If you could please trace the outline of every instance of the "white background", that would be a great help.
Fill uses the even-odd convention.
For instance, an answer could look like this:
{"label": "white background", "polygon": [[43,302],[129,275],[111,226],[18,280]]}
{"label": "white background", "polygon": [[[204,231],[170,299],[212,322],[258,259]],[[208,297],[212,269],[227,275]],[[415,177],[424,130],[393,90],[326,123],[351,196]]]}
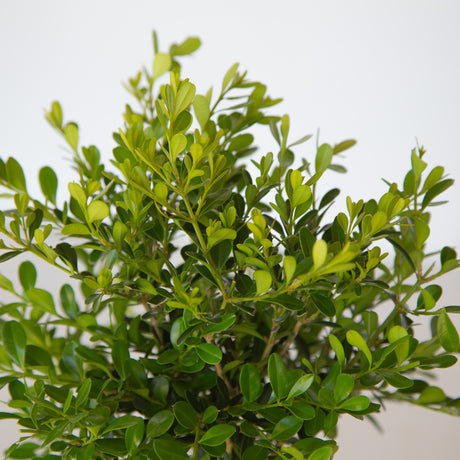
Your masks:
{"label": "white background", "polygon": [[[344,206],[345,195],[354,199],[375,197],[386,189],[381,177],[400,183],[410,164],[410,151],[418,140],[428,151],[425,159],[431,166],[442,164],[452,178],[460,179],[460,166],[458,146],[460,114],[460,3],[454,0],[414,1],[279,1],[133,1],[0,0],[0,157],[15,156],[24,166],[30,191],[38,193],[37,171],[42,165],[51,165],[57,170],[61,185],[60,193],[66,193],[64,184],[73,178],[62,142],[43,119],[43,111],[56,98],[63,104],[65,119],[78,121],[84,146],[93,143],[99,147],[105,160],[109,159],[113,145],[111,135],[121,124],[121,113],[126,102],[133,102],[120,84],[144,65],[150,65],[152,56],[151,31],[157,29],[162,49],[191,35],[199,35],[204,45],[194,56],[183,60],[183,73],[196,83],[202,94],[212,85],[218,86],[225,71],[235,61],[249,71],[249,77],[266,83],[270,96],[285,98],[277,110],[291,115],[292,140],[320,129],[320,141],[334,143],[353,136],[359,144],[346,153],[345,163],[350,172],[345,176],[329,173],[330,188],[338,185],[343,191],[337,206]],[[460,419],[402,404],[378,416],[385,433],[380,435],[368,422],[354,421],[351,417],[343,420],[339,437],[341,449],[336,457],[341,460],[428,459],[458,459]],[[429,247],[434,250],[446,244],[460,248],[460,219],[459,190],[457,184],[444,195],[452,202],[441,208],[435,208]],[[458,286],[460,274],[451,274],[445,282],[442,304],[459,304]],[[458,369],[440,371],[440,381],[452,396],[460,393],[460,373]],[[0,449],[15,440],[14,426],[1,421]],[[297,148],[297,153],[311,159],[314,145]],[[264,152],[275,147],[267,137],[259,144]],[[45,273],[39,273],[42,286],[51,284]]]}

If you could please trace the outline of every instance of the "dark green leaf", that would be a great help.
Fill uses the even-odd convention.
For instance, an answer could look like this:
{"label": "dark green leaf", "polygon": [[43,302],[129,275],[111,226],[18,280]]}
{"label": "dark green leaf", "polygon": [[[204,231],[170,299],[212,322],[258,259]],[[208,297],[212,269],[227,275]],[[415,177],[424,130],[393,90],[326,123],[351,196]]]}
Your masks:
{"label": "dark green leaf", "polygon": [[147,427],[147,437],[157,438],[161,436],[167,432],[171,427],[174,422],[174,417],[171,411],[167,410],[163,410],[156,413],[149,421]]}
{"label": "dark green leaf", "polygon": [[2,333],[3,344],[8,355],[16,364],[24,369],[26,344],[27,343],[25,331],[20,323],[16,321],[8,321],[3,324]]}
{"label": "dark green leaf", "polygon": [[279,354],[275,353],[270,355],[268,366],[268,372],[270,383],[274,393],[278,400],[282,399],[286,397],[289,391],[289,383],[288,372],[284,363],[282,359]]}
{"label": "dark green leaf", "polygon": [[212,427],[208,430],[206,432],[200,440],[199,443],[205,446],[217,446],[223,443],[235,433],[236,429],[233,425],[222,424],[220,425],[216,425]]}
{"label": "dark green leaf", "polygon": [[297,434],[303,424],[303,420],[295,416],[287,416],[279,421],[275,426],[273,430],[271,435],[271,439],[278,441],[284,441],[291,438]]}
{"label": "dark green leaf", "polygon": [[179,424],[188,429],[194,429],[197,423],[198,419],[198,415],[191,405],[187,402],[183,401],[179,401],[174,404],[173,409],[174,415]]}
{"label": "dark green leaf", "polygon": [[335,316],[336,312],[334,303],[325,295],[320,293],[311,293],[311,298],[316,307],[326,316],[330,317]]}
{"label": "dark green leaf", "polygon": [[262,390],[261,378],[256,368],[251,364],[246,364],[242,369],[240,374],[239,381],[241,391],[244,397],[247,402],[252,402],[256,400],[260,394]]}
{"label": "dark green leaf", "polygon": [[222,359],[222,352],[219,347],[213,344],[209,343],[201,343],[196,347],[196,351],[198,355],[201,360],[208,364],[214,365],[219,363]]}
{"label": "dark green leaf", "polygon": [[443,348],[449,353],[457,352],[460,346],[459,341],[459,336],[457,331],[455,327],[444,308],[440,314],[437,324],[437,333],[439,337],[440,342]]}

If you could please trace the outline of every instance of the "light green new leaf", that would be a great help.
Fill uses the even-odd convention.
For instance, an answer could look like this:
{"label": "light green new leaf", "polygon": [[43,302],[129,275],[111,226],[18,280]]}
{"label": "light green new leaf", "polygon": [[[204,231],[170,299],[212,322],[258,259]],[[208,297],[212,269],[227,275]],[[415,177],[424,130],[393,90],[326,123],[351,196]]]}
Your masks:
{"label": "light green new leaf", "polygon": [[17,189],[26,192],[26,183],[24,173],[22,168],[18,162],[13,158],[9,157],[7,160],[5,166],[6,170],[6,174],[8,181]]}
{"label": "light green new leaf", "polygon": [[69,183],[68,185],[68,189],[70,193],[70,194],[79,204],[82,209],[86,208],[87,197],[84,191],[80,185],[76,183]]}
{"label": "light green new leaf", "polygon": [[346,337],[349,344],[357,348],[364,353],[368,361],[369,365],[372,365],[372,355],[367,344],[361,335],[357,331],[353,330],[349,330],[346,334]]}
{"label": "light green new leaf", "polygon": [[210,115],[209,100],[205,96],[201,95],[196,95],[193,102],[193,106],[196,118],[197,119],[202,131],[203,131],[208,120]]}
{"label": "light green new leaf", "polygon": [[74,123],[71,122],[66,125],[64,131],[64,135],[66,140],[73,150],[75,152],[77,151],[79,138],[78,126]]}
{"label": "light green new leaf", "polygon": [[327,257],[328,249],[327,242],[321,239],[316,241],[313,245],[312,252],[313,261],[314,265],[314,269],[316,270],[322,266],[325,262]]}
{"label": "light green new leaf", "polygon": [[210,249],[219,243],[225,240],[233,240],[236,238],[237,234],[235,230],[226,228],[221,228],[211,234],[208,238],[208,249]]}
{"label": "light green new leaf", "polygon": [[289,255],[284,257],[283,266],[285,274],[285,279],[287,284],[289,284],[293,278],[296,268],[296,261],[294,257]]}
{"label": "light green new leaf", "polygon": [[171,46],[170,50],[171,56],[179,56],[188,55],[192,53],[198,49],[201,45],[201,40],[197,37],[188,37],[185,41],[178,45],[175,44]]}
{"label": "light green new leaf", "polygon": [[187,144],[187,140],[185,136],[182,134],[175,134],[171,140],[169,148],[172,160],[174,162],[179,154],[185,150]]}
{"label": "light green new leaf", "polygon": [[95,221],[101,221],[109,215],[109,208],[107,204],[99,200],[91,202],[88,206],[87,210],[88,216],[88,223],[92,223]]}
{"label": "light green new leaf", "polygon": [[72,224],[68,224],[63,227],[61,231],[61,234],[66,235],[84,235],[91,234],[91,233],[87,226],[83,224],[78,223],[74,223]]}
{"label": "light green new leaf", "polygon": [[323,144],[318,148],[315,160],[315,168],[316,172],[324,172],[329,166],[331,162],[333,155],[333,148],[328,144]]}
{"label": "light green new leaf", "polygon": [[254,278],[256,282],[256,295],[259,295],[267,291],[271,288],[272,284],[272,278],[271,274],[267,271],[263,270],[257,270],[254,274]]}
{"label": "light green new leaf", "polygon": [[226,90],[229,85],[231,81],[235,75],[239,65],[239,63],[234,63],[228,70],[225,75],[223,79],[222,86],[222,92]]}
{"label": "light green new leaf", "polygon": [[157,53],[155,56],[154,60],[153,69],[153,78],[156,79],[162,75],[166,72],[169,71],[172,65],[172,60],[170,55],[166,53]]}
{"label": "light green new leaf", "polygon": [[[388,339],[391,344],[404,337],[408,336],[408,332],[402,326],[396,325],[390,329],[388,335]],[[409,339],[400,344],[396,347],[395,351],[399,366],[408,357],[409,353]]]}

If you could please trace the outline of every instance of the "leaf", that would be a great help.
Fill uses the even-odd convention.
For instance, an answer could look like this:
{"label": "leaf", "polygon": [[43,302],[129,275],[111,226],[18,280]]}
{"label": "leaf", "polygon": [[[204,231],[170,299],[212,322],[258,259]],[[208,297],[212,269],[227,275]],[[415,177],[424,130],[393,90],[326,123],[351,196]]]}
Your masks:
{"label": "leaf", "polygon": [[239,383],[241,391],[246,402],[252,402],[256,400],[262,391],[262,387],[261,380],[260,376],[256,368],[251,364],[245,364],[240,372]]}
{"label": "leaf", "polygon": [[227,88],[235,75],[239,65],[238,63],[234,63],[228,70],[225,75],[223,79],[222,86],[222,92],[224,92]]}
{"label": "leaf", "polygon": [[292,387],[289,392],[287,399],[291,399],[303,394],[309,389],[312,384],[314,380],[314,376],[311,374],[306,374],[297,379],[297,380]]}
{"label": "leaf", "polygon": [[149,421],[147,425],[147,438],[157,438],[165,434],[171,427],[174,422],[174,416],[171,411],[167,410],[163,410],[156,413]]}
{"label": "leaf", "polygon": [[256,295],[259,295],[267,291],[271,288],[272,284],[272,277],[270,273],[264,270],[258,270],[254,272],[254,278],[256,282]]}
{"label": "leaf", "polygon": [[218,415],[218,409],[214,406],[208,406],[204,412],[202,418],[202,422],[206,424],[209,424],[214,423]]}
{"label": "leaf", "polygon": [[112,346],[112,359],[115,369],[122,379],[126,378],[125,367],[125,362],[130,359],[130,355],[128,347],[125,342],[117,341]]}
{"label": "leaf", "polygon": [[85,406],[89,396],[91,389],[92,383],[90,378],[87,378],[82,384],[79,389],[76,396],[75,403],[75,409],[76,409],[81,406]]}
{"label": "leaf", "polygon": [[84,191],[80,185],[76,183],[69,183],[68,185],[68,189],[70,194],[79,204],[82,209],[86,209],[86,203],[87,199],[86,195]]}
{"label": "leaf", "polygon": [[435,404],[440,403],[446,400],[447,398],[444,392],[441,388],[433,386],[427,386],[421,393],[417,401],[418,403],[423,404]]}
{"label": "leaf", "polygon": [[260,446],[251,446],[244,451],[242,458],[242,460],[266,460],[268,456],[268,452],[267,448]]}
{"label": "leaf", "polygon": [[357,348],[364,353],[368,361],[369,365],[372,365],[372,355],[367,344],[361,335],[357,331],[353,330],[349,330],[346,334],[346,337],[349,344]]}
{"label": "leaf", "polygon": [[169,71],[172,65],[172,60],[170,55],[166,53],[156,53],[154,60],[153,69],[153,78],[156,79],[162,75],[166,72]]}
{"label": "leaf", "polygon": [[334,398],[338,405],[347,398],[352,392],[354,388],[355,383],[353,377],[348,374],[341,374],[337,376],[335,384],[334,393]]}
{"label": "leaf", "polygon": [[293,256],[289,256],[289,255],[284,257],[283,266],[285,274],[285,278],[286,284],[289,284],[293,278],[294,275],[296,270],[296,260]]}
{"label": "leaf", "polygon": [[7,179],[10,184],[17,189],[26,192],[26,183],[23,170],[19,163],[15,159],[11,157],[7,159],[5,166]]}
{"label": "leaf", "polygon": [[52,295],[49,292],[42,289],[36,288],[32,288],[27,291],[26,295],[31,304],[35,307],[45,311],[49,313],[56,314],[54,302]]}
{"label": "leaf", "polygon": [[3,345],[8,355],[20,368],[24,369],[26,345],[27,341],[25,332],[21,324],[16,321],[6,321],[2,327],[2,335]]}
{"label": "leaf", "polygon": [[228,329],[235,323],[236,319],[236,315],[232,313],[226,313],[220,318],[219,322],[215,323],[209,323],[209,324],[202,335],[207,335],[213,333],[222,332]]}
{"label": "leaf", "polygon": [[334,155],[344,151],[356,145],[357,141],[353,139],[347,139],[349,140],[345,140],[339,143],[334,146],[333,151]]}
{"label": "leaf", "polygon": [[318,309],[326,316],[331,317],[335,316],[336,312],[335,306],[333,302],[325,295],[320,293],[313,293],[313,291],[310,295],[313,302]]}
{"label": "leaf", "polygon": [[286,397],[288,393],[289,389],[289,383],[288,372],[284,363],[282,359],[279,354],[273,352],[270,356],[268,364],[268,373],[271,386],[276,397],[278,401]]}
{"label": "leaf", "polygon": [[7,261],[15,257],[20,254],[22,254],[22,251],[16,250],[12,251],[9,251],[0,255],[0,263]]}
{"label": "leaf", "polygon": [[166,439],[154,439],[153,444],[154,450],[160,460],[189,460],[189,456],[186,454],[190,447],[186,444],[182,443],[172,440]]}
{"label": "leaf", "polygon": [[328,446],[324,446],[314,451],[307,459],[308,460],[330,460],[333,454],[333,449]]}
{"label": "leaf", "polygon": [[301,300],[289,294],[281,294],[276,297],[264,298],[260,299],[260,301],[279,304],[288,310],[297,311],[301,310],[305,308],[305,303]]}
{"label": "leaf", "polygon": [[208,237],[208,249],[210,249],[219,243],[225,240],[233,240],[236,238],[237,234],[235,230],[226,228],[221,228],[214,232],[209,236]]}
{"label": "leaf", "polygon": [[34,287],[36,282],[37,277],[37,273],[34,265],[29,261],[25,261],[20,265],[19,270],[19,276],[20,282],[24,290],[26,291]]}
{"label": "leaf", "polygon": [[311,420],[315,418],[316,412],[314,408],[306,403],[302,401],[295,401],[290,406],[286,406],[289,411],[298,417],[303,420]]}
{"label": "leaf", "polygon": [[357,395],[359,396],[354,396],[344,401],[339,407],[344,410],[351,411],[362,411],[368,408],[370,403],[370,402],[369,398],[363,395]]}
{"label": "leaf", "polygon": [[97,220],[102,220],[109,215],[109,208],[107,204],[99,200],[96,200],[91,202],[88,206],[87,210],[88,216],[88,223],[92,223]]}
{"label": "leaf", "polygon": [[209,100],[204,96],[200,95],[196,95],[193,102],[193,106],[196,118],[200,126],[202,131],[203,131],[208,121],[210,115]]}
{"label": "leaf", "polygon": [[179,424],[186,428],[191,430],[194,429],[196,424],[198,420],[198,415],[191,405],[187,402],[183,401],[179,401],[174,404],[173,409],[174,415]]}
{"label": "leaf", "polygon": [[302,420],[295,416],[287,416],[280,420],[275,426],[271,434],[271,439],[277,441],[284,441],[289,439],[296,435],[303,425],[303,420]]}
{"label": "leaf", "polygon": [[382,375],[387,383],[396,388],[401,389],[409,388],[413,386],[414,382],[410,379],[400,374],[396,373],[383,373]]}
{"label": "leaf", "polygon": [[435,198],[453,185],[454,180],[450,179],[446,179],[437,183],[433,186],[426,192],[422,202],[422,210],[431,204],[434,198]]}
{"label": "leaf", "polygon": [[177,93],[174,110],[174,115],[177,116],[182,112],[187,109],[192,102],[194,98],[196,90],[195,85],[187,81],[183,81],[181,84]]}
{"label": "leaf", "polygon": [[235,426],[226,424],[220,424],[212,427],[207,431],[199,441],[199,443],[205,446],[218,446],[223,443],[234,434],[236,430]]}
{"label": "leaf", "polygon": [[68,224],[63,227],[61,231],[61,234],[66,235],[90,235],[91,233],[87,226],[83,224],[79,223],[71,223],[73,224]]}
{"label": "leaf", "polygon": [[328,249],[327,242],[321,239],[316,241],[313,245],[312,252],[312,256],[314,265],[314,269],[316,270],[322,266],[325,262],[327,257]]}
{"label": "leaf", "polygon": [[336,354],[337,361],[339,362],[342,367],[344,366],[345,362],[345,354],[343,346],[339,339],[334,335],[330,334],[328,339],[332,349],[333,349]]}
{"label": "leaf", "polygon": [[185,150],[187,144],[187,140],[185,136],[182,134],[178,134],[174,135],[170,142],[169,148],[173,162],[176,160],[177,156]]}
{"label": "leaf", "polygon": [[213,344],[209,343],[202,343],[196,346],[196,351],[198,355],[201,360],[208,364],[214,365],[219,363],[222,359],[222,352],[219,347]]}
{"label": "leaf", "polygon": [[130,454],[133,454],[140,445],[143,439],[144,435],[144,420],[139,418],[139,421],[135,424],[127,428],[125,434],[125,444]]}
{"label": "leaf", "polygon": [[142,418],[136,416],[128,415],[124,415],[111,422],[101,434],[102,436],[111,432],[112,431],[121,430],[136,424],[140,421],[142,421]]}
{"label": "leaf", "polygon": [[43,194],[46,198],[48,200],[55,205],[56,203],[56,196],[58,181],[57,177],[53,169],[47,166],[44,167],[39,170],[39,181],[41,189]]}
{"label": "leaf", "polygon": [[437,334],[439,338],[441,345],[447,353],[454,353],[458,351],[460,345],[459,342],[459,336],[457,331],[454,325],[447,314],[445,309],[442,309],[438,319],[437,326]]}
{"label": "leaf", "polygon": [[324,172],[329,166],[331,162],[334,152],[332,148],[329,144],[323,144],[318,148],[315,160],[315,170],[318,174],[318,172]]}
{"label": "leaf", "polygon": [[74,123],[70,122],[65,126],[64,131],[64,136],[66,140],[73,150],[75,152],[77,151],[79,138],[78,126]]}
{"label": "leaf", "polygon": [[185,41],[178,45],[175,44],[171,46],[170,51],[171,56],[179,56],[188,55],[192,53],[198,49],[201,45],[201,40],[197,37],[188,37]]}
{"label": "leaf", "polygon": [[[391,344],[404,337],[408,336],[408,332],[402,326],[396,325],[390,329],[388,335],[388,339]],[[397,346],[395,350],[396,356],[397,356],[398,364],[401,365],[409,355],[409,340],[407,340]]]}

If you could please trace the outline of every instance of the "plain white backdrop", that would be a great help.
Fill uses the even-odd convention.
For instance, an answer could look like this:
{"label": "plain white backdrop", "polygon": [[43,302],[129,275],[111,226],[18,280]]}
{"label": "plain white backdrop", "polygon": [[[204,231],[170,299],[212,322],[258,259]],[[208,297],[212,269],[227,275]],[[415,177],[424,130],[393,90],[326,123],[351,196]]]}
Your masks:
{"label": "plain white backdrop", "polygon": [[[271,96],[285,99],[276,111],[290,114],[293,139],[320,130],[320,141],[334,143],[350,137],[358,140],[358,145],[346,153],[347,176],[329,173],[330,188],[337,186],[343,190],[336,206],[344,206],[346,194],[355,199],[373,197],[387,189],[381,178],[400,183],[410,164],[410,151],[418,142],[427,148],[426,160],[431,165],[443,164],[451,177],[460,179],[459,140],[460,106],[460,3],[454,0],[345,1],[241,1],[146,1],[71,0],[12,1],[0,0],[0,157],[14,156],[23,164],[31,193],[38,193],[38,169],[46,164],[54,167],[62,184],[74,178],[62,142],[43,119],[43,111],[56,99],[63,105],[65,118],[79,122],[83,145],[94,144],[100,148],[104,159],[109,160],[113,146],[112,134],[121,124],[124,104],[133,102],[120,84],[144,65],[151,65],[152,54],[151,31],[157,30],[162,50],[190,35],[200,36],[204,45],[195,55],[183,60],[183,74],[197,84],[199,92],[203,93],[212,85],[219,85],[224,72],[233,62],[239,62],[251,78],[266,83]],[[402,404],[378,416],[385,433],[379,434],[370,423],[344,419],[338,439],[341,449],[336,458],[360,460],[458,458],[460,419]],[[434,250],[448,244],[460,250],[460,218],[459,189],[456,185],[444,195],[452,203],[434,210],[429,248]],[[439,380],[452,396],[460,393],[460,372],[457,368],[441,371]],[[458,305],[460,274],[451,274],[445,282],[444,305]],[[1,421],[0,450],[10,444],[16,435],[15,427]],[[314,142],[297,150],[298,154],[312,159]],[[275,147],[267,136],[260,145],[262,154]],[[51,284],[45,271],[38,276],[43,286]]]}

